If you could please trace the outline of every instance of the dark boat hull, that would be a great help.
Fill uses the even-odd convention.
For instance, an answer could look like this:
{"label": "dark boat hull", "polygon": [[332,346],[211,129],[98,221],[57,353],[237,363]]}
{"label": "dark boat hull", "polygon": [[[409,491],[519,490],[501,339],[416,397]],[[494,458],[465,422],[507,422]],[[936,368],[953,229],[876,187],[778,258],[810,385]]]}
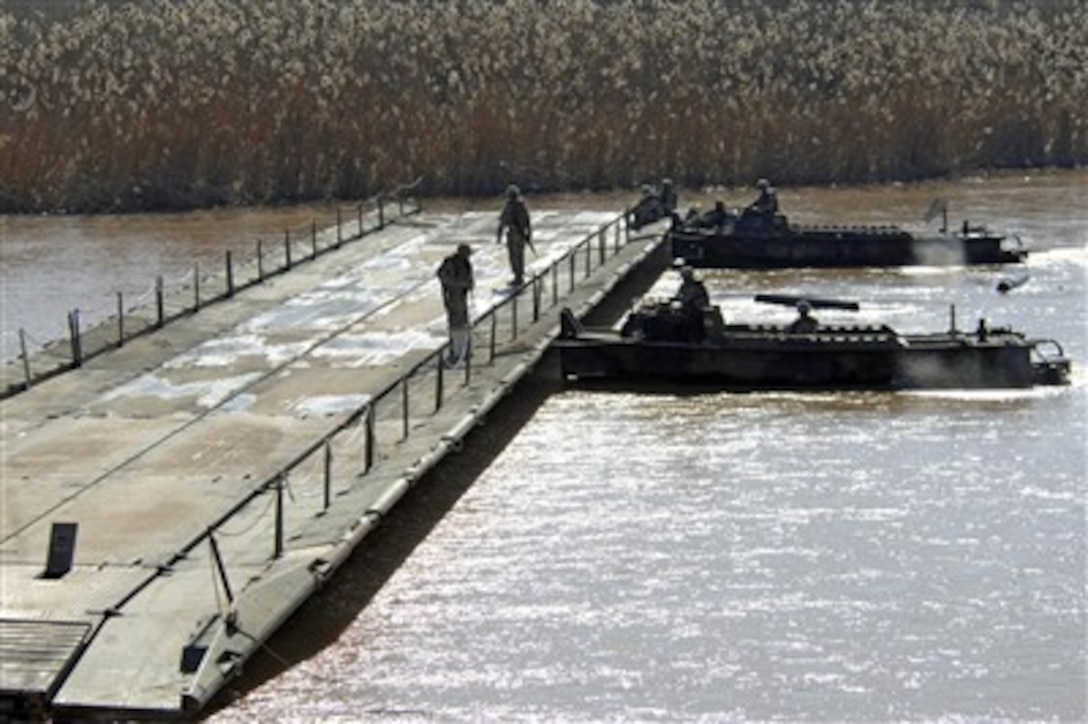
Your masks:
{"label": "dark boat hull", "polygon": [[1016,334],[980,341],[968,335],[900,336],[880,331],[846,334],[829,330],[810,335],[767,334],[763,335],[726,335],[721,341],[696,343],[647,341],[605,334],[587,334],[557,341],[561,368],[567,379],[682,383],[741,390],[856,390],[1029,388],[1037,384],[1060,384],[1068,373],[1067,362],[1050,363],[1052,375],[1032,359],[1033,344]]}
{"label": "dark boat hull", "polygon": [[770,228],[743,229],[741,225],[720,230],[679,228],[670,229],[666,234],[672,255],[697,268],[736,268],[757,269],[929,266],[1000,264],[1018,263],[1026,260],[1027,252],[1017,246],[1010,246],[1005,238],[979,230],[918,236],[894,227],[837,228],[831,227],[791,227],[783,222]]}

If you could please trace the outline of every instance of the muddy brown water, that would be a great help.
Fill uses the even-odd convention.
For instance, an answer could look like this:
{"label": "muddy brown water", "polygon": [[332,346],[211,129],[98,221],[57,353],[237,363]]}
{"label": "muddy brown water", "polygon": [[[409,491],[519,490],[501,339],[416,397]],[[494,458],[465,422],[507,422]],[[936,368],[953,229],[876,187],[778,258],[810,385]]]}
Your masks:
{"label": "muddy brown water", "polygon": [[[472,438],[464,453],[427,480],[315,598],[273,638],[216,703],[213,721],[723,721],[1084,720],[1087,716],[1086,513],[1088,509],[1088,328],[1088,174],[1084,172],[1033,172],[932,183],[859,188],[779,189],[784,213],[800,222],[890,224],[917,228],[932,198],[948,199],[952,224],[966,219],[1020,236],[1030,249],[1027,284],[1006,295],[994,286],[1009,270],[994,268],[706,273],[711,296],[734,316],[760,313],[752,293],[797,290],[862,301],[862,315],[908,331],[943,328],[954,303],[966,325],[977,316],[1061,341],[1076,370],[1070,387],[1014,392],[651,395],[573,390],[538,381],[526,388]],[[155,275],[183,275],[194,262],[217,264],[226,248],[248,249],[257,235],[281,235],[285,224],[309,225],[315,208],[137,217],[3,219],[4,332],[26,325],[40,339],[61,328],[67,308],[100,306],[109,315],[115,289],[145,290]],[[621,209],[632,194],[529,197],[531,207]],[[682,193],[680,205],[741,204],[754,196],[749,188]],[[490,208],[497,201],[434,200],[424,209]]]}
{"label": "muddy brown water", "polygon": [[[184,213],[81,216],[0,216],[0,298],[3,302],[0,318],[0,357],[7,361],[18,354],[18,330],[25,330],[31,349],[66,336],[68,311],[78,309],[86,327],[115,313],[119,291],[127,307],[150,304],[156,277],[162,276],[167,288],[187,284],[195,273],[222,273],[228,250],[238,260],[254,258],[258,239],[274,252],[287,230],[301,234],[313,223],[333,225],[337,208],[326,203],[283,208],[223,209]],[[1004,227],[1006,231],[1025,235],[1025,242],[1038,246],[1085,244],[1084,211],[1088,173],[1082,171],[1011,173],[952,182],[834,188],[779,188],[781,206],[791,219],[803,223],[893,224],[923,228],[922,216],[934,197],[949,201],[951,223],[965,219]],[[531,207],[621,209],[638,198],[635,192],[528,196]],[[751,189],[708,188],[681,192],[681,208],[708,208],[719,198],[732,207],[743,205],[754,196]],[[449,211],[497,208],[501,200],[427,199],[424,210]]]}

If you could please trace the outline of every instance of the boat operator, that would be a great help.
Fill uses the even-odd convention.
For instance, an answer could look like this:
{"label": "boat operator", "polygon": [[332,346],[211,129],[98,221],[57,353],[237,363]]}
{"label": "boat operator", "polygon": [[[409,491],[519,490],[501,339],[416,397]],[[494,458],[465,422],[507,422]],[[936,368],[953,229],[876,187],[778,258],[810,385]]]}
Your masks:
{"label": "boat operator", "polygon": [[718,200],[712,209],[704,213],[693,216],[688,225],[697,228],[722,229],[730,219],[730,214],[723,201]]}
{"label": "boat operator", "polygon": [[671,179],[665,177],[658,192],[652,185],[644,184],[641,188],[641,197],[638,203],[627,213],[628,221],[632,228],[637,229],[664,218],[673,216],[678,202],[677,191]]}
{"label": "boat operator", "polygon": [[756,200],[749,205],[746,209],[747,213],[768,217],[774,217],[778,212],[778,203],[776,190],[774,188],[766,178],[760,178],[756,185],[759,190],[759,195]]}
{"label": "boat operator", "polygon": [[671,300],[673,305],[678,307],[685,321],[685,325],[691,338],[697,341],[701,341],[705,335],[703,318],[705,309],[710,306],[709,297],[705,284],[695,274],[694,269],[689,265],[683,263],[680,267],[681,284]]}
{"label": "boat operator", "polygon": [[684,311],[696,311],[700,314],[709,304],[709,295],[703,282],[697,278],[692,267],[686,264],[680,265],[681,284],[671,301],[678,302]]}
{"label": "boat operator", "polygon": [[811,313],[812,305],[806,300],[802,299],[796,305],[798,316],[787,328],[788,333],[805,334],[809,334],[815,332],[818,327],[818,320]]}

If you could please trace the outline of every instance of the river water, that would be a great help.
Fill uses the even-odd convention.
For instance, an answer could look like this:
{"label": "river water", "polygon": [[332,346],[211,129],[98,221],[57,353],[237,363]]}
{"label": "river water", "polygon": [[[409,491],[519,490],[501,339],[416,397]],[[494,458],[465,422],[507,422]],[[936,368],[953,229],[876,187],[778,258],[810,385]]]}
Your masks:
{"label": "river water", "polygon": [[[913,224],[934,196],[948,199],[952,215],[1018,234],[1031,249],[1028,283],[1004,295],[995,283],[1016,271],[991,268],[707,273],[711,295],[732,319],[787,319],[792,313],[751,303],[753,293],[780,292],[861,300],[860,316],[908,331],[944,329],[953,317],[965,328],[980,318],[1059,341],[1076,363],[1072,386],[1013,392],[777,394],[639,394],[568,389],[549,394],[516,431],[492,431],[495,450],[463,482],[438,476],[428,482],[440,513],[428,512],[426,497],[390,520],[376,553],[354,556],[341,573],[263,652],[268,667],[211,717],[216,721],[904,721],[1083,720],[1087,717],[1086,506],[1088,499],[1088,330],[1088,174],[1069,172],[878,188],[779,190],[783,208],[794,220]],[[86,293],[102,284],[86,270],[117,269],[115,280],[157,275],[166,252],[132,253],[123,263],[95,233],[98,222],[6,220],[6,230],[33,228],[33,235],[4,241],[5,321],[13,298],[26,320],[45,310],[16,292],[47,289],[47,280],[70,279]],[[85,252],[33,256],[74,232]],[[568,202],[612,209],[615,197],[589,197]],[[750,193],[721,191],[731,206]],[[654,293],[670,291],[676,280],[665,277]],[[705,206],[719,195],[712,191],[696,199]]]}

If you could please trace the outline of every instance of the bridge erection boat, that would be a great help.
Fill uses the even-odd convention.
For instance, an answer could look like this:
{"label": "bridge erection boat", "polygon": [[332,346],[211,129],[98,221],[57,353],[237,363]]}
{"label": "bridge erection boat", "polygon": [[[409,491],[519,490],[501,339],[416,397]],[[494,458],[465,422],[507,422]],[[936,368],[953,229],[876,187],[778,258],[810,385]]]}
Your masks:
{"label": "bridge erection boat", "polygon": [[[791,325],[724,323],[719,307],[708,307],[696,318],[670,303],[650,303],[630,313],[620,331],[608,329],[588,330],[566,309],[561,314],[561,333],[556,342],[562,374],[567,380],[688,384],[725,390],[873,390],[1030,388],[1037,385],[1061,385],[1069,382],[1071,363],[1056,340],[1030,338],[1009,328],[991,327],[982,319],[971,332],[956,329],[924,334],[903,334],[885,325],[823,325],[805,314]],[[858,308],[851,302],[813,300],[798,305],[814,307]],[[791,304],[795,298],[761,296],[755,300]]]}
{"label": "bridge erection boat", "polygon": [[1002,264],[1020,263],[1026,260],[1028,253],[1018,237],[1001,235],[966,222],[955,230],[942,229],[930,234],[917,234],[895,226],[817,226],[792,224],[784,214],[758,214],[747,210],[735,213],[720,208],[683,220],[674,216],[674,224],[665,234],[672,256],[698,268],[735,268],[756,269],[930,266]]}

